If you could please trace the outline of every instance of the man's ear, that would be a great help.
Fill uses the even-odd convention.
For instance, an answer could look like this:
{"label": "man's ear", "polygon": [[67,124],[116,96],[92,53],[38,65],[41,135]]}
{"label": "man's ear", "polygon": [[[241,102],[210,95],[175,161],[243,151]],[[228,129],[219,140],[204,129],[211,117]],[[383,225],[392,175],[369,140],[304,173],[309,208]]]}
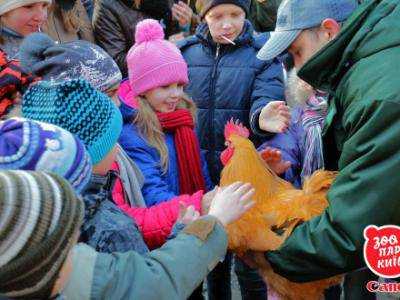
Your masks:
{"label": "man's ear", "polygon": [[341,29],[341,26],[336,20],[329,18],[324,20],[323,21],[321,24],[321,28],[325,36],[329,41],[334,39],[339,33]]}

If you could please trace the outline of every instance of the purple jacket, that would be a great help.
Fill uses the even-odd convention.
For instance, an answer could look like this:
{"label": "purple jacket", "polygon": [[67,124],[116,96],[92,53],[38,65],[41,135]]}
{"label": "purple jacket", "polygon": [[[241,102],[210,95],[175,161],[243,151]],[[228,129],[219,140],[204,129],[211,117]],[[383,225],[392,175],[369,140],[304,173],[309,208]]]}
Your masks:
{"label": "purple jacket", "polygon": [[283,133],[277,134],[267,141],[262,144],[258,149],[259,152],[267,147],[279,149],[282,153],[282,159],[291,162],[291,166],[281,177],[295,185],[297,187],[301,187],[301,174],[305,149],[304,148],[304,138],[305,132],[302,124],[303,108],[295,108],[292,112],[292,116],[291,123],[287,131]]}

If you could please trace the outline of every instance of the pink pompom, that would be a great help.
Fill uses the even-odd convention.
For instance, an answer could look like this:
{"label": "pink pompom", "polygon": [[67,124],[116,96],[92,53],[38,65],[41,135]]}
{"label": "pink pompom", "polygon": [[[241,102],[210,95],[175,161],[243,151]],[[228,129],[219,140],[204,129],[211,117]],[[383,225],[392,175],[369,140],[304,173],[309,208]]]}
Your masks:
{"label": "pink pompom", "polygon": [[137,45],[138,44],[145,42],[164,39],[164,32],[162,27],[158,21],[151,19],[147,19],[138,23],[136,27],[135,41]]}

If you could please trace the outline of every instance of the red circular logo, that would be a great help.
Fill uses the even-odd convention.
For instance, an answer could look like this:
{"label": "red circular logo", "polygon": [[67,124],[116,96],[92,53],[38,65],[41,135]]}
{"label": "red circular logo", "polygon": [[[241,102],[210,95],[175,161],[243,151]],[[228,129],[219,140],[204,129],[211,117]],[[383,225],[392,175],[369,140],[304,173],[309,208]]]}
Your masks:
{"label": "red circular logo", "polygon": [[379,276],[386,278],[395,278],[400,276],[400,226],[388,225],[380,227],[373,225],[369,225],[364,230],[364,237],[366,240],[364,244],[364,258],[367,265],[372,272]]}

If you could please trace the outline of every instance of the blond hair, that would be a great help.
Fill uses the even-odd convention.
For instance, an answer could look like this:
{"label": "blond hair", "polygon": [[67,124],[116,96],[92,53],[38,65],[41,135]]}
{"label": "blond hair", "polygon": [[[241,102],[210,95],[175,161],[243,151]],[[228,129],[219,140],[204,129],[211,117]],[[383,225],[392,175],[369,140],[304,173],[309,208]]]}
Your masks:
{"label": "blond hair", "polygon": [[[168,164],[169,158],[168,149],[165,140],[165,135],[163,131],[160,123],[155,112],[149,103],[145,98],[139,96],[138,98],[139,108],[136,116],[133,121],[133,122],[137,127],[142,137],[146,139],[148,143],[156,149],[160,156],[160,166],[165,174],[168,169]],[[188,109],[190,112],[195,121],[196,107],[193,101],[185,94],[184,95],[177,105],[177,109]]]}

